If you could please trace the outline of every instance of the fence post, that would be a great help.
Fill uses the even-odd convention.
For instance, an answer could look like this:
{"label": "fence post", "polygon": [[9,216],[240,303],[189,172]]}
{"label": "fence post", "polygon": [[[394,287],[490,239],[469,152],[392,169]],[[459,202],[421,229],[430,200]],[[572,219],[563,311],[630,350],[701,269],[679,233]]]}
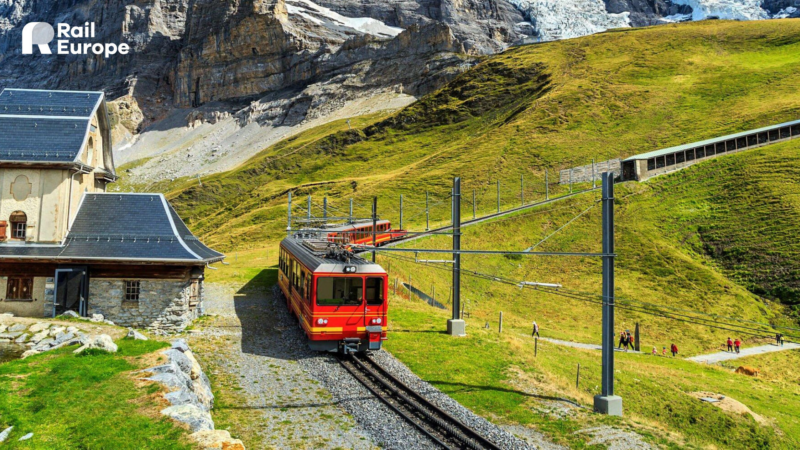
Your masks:
{"label": "fence post", "polygon": [[521,206],[524,206],[525,202],[524,201],[524,175],[521,175],[520,178],[520,188],[521,202]]}
{"label": "fence post", "polygon": [[326,224],[327,224],[327,217],[328,201],[327,197],[324,197],[323,202],[323,223]]}
{"label": "fence post", "polygon": [[579,389],[580,371],[580,363],[578,363],[577,367],[576,384],[576,389]]}
{"label": "fence post", "polygon": [[311,218],[311,196],[309,195],[307,199],[307,218],[309,226],[310,226]]}
{"label": "fence post", "polygon": [[503,313],[501,310],[499,320],[499,333],[502,333],[503,321]]}
{"label": "fence post", "polygon": [[500,180],[497,180],[497,211],[499,214],[501,210],[500,199]]}
{"label": "fence post", "polygon": [[352,223],[353,221],[353,200],[354,199],[350,198],[349,213],[349,222]]}
{"label": "fence post", "polygon": [[473,190],[473,202],[472,200],[473,208],[473,220],[476,219],[476,192],[474,188]]}
{"label": "fence post", "polygon": [[292,193],[290,190],[288,193],[288,210],[287,233],[287,237],[291,237],[292,219]]}
{"label": "fence post", "polygon": [[571,194],[573,191],[573,168],[570,168],[569,171],[569,188]]}
{"label": "fence post", "polygon": [[399,229],[402,230],[403,228],[403,194],[400,194],[400,212],[399,225]]}
{"label": "fence post", "polygon": [[426,191],[425,203],[426,221],[426,231],[430,230],[429,225],[429,193],[430,192]]}
{"label": "fence post", "polygon": [[549,200],[549,180],[548,169],[545,169],[545,180],[546,196],[546,200]]}

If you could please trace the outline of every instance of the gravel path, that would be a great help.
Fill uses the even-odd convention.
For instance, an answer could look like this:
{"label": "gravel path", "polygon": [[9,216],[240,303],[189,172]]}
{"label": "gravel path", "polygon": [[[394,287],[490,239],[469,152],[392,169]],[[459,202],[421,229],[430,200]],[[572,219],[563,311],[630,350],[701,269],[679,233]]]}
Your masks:
{"label": "gravel path", "polygon": [[250,434],[244,437],[249,448],[268,449],[340,448],[362,450],[376,448],[376,444],[369,435],[317,381],[305,371],[306,359],[316,357],[307,348],[300,331],[282,305],[275,305],[271,296],[262,291],[237,292],[233,287],[208,283],[205,287],[205,311],[212,316],[197,323],[198,332],[191,333],[187,339],[204,367],[209,367],[215,383],[225,383],[231,385],[225,387],[241,394],[241,403],[234,405],[219,405],[213,412],[225,414],[220,408],[237,409],[234,421],[243,416],[250,424],[238,423],[233,426],[234,433]]}
{"label": "gravel path", "polygon": [[[542,337],[541,340],[552,343],[558,345],[571,347],[576,348],[594,350],[602,350],[602,345],[580,343],[550,338]],[[615,348],[615,351],[622,352],[626,352],[626,350],[624,349]],[[629,353],[642,353],[630,349]]]}
{"label": "gravel path", "polygon": [[786,343],[782,346],[778,346],[774,344],[770,344],[761,346],[745,348],[740,349],[740,353],[723,351],[711,354],[694,356],[686,359],[692,361],[702,363],[712,364],[744,357],[774,352],[800,349],[800,344],[792,343]]}
{"label": "gravel path", "polygon": [[[255,431],[262,443],[261,448],[325,448],[370,449],[379,446],[386,449],[407,450],[436,448],[434,444],[412,426],[397,416],[347,373],[333,355],[308,351],[305,339],[295,320],[272,292],[235,290],[231,287],[209,283],[205,285],[206,311],[212,316],[197,323],[199,330],[190,335],[190,343],[200,358],[215,363],[215,375],[235,380],[246,398],[245,404],[235,406],[260,412]],[[472,413],[452,399],[419,378],[386,351],[372,353],[374,358],[402,381],[415,388],[435,404],[486,435],[504,449],[561,449],[535,431],[522,427],[509,428],[509,432]]]}

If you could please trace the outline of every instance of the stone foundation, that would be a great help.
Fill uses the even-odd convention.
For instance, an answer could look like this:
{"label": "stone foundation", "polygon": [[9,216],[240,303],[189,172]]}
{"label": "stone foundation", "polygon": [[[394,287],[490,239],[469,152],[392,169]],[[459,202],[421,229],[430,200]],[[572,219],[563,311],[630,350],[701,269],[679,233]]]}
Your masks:
{"label": "stone foundation", "polygon": [[[153,331],[170,332],[182,331],[192,320],[196,319],[202,310],[202,282],[198,280],[173,280],[141,279],[139,300],[135,302],[125,301],[125,279],[106,279],[92,278],[89,283],[89,314],[101,314],[107,319],[121,326],[149,329]],[[192,301],[193,283],[200,283],[198,299]]]}

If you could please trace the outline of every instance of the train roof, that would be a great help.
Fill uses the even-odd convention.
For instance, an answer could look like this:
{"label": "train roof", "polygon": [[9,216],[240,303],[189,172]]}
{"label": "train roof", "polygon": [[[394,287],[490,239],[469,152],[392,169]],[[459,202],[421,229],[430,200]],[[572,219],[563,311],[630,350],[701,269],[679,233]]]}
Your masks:
{"label": "train roof", "polygon": [[281,242],[281,246],[294,255],[302,264],[315,273],[345,273],[345,267],[356,266],[357,273],[380,274],[385,274],[386,272],[380,265],[356,256],[351,257],[348,262],[328,256],[327,248],[331,244],[326,241],[306,239],[291,237],[285,239]]}
{"label": "train roof", "polygon": [[[352,224],[341,225],[323,228],[325,232],[347,231],[352,230],[357,226],[362,226],[366,225],[371,226],[373,221],[365,221],[363,222],[359,222]],[[376,223],[379,225],[388,224],[391,222],[388,220],[377,220]]]}

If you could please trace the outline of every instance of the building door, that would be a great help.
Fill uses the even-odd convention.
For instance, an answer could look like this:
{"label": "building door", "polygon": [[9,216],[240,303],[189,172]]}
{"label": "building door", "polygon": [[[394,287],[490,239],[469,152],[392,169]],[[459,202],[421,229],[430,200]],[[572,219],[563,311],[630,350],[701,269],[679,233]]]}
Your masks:
{"label": "building door", "polygon": [[65,312],[70,310],[75,312],[84,317],[87,316],[88,306],[88,269],[84,266],[78,267],[58,268],[55,273],[54,306],[54,317]]}

